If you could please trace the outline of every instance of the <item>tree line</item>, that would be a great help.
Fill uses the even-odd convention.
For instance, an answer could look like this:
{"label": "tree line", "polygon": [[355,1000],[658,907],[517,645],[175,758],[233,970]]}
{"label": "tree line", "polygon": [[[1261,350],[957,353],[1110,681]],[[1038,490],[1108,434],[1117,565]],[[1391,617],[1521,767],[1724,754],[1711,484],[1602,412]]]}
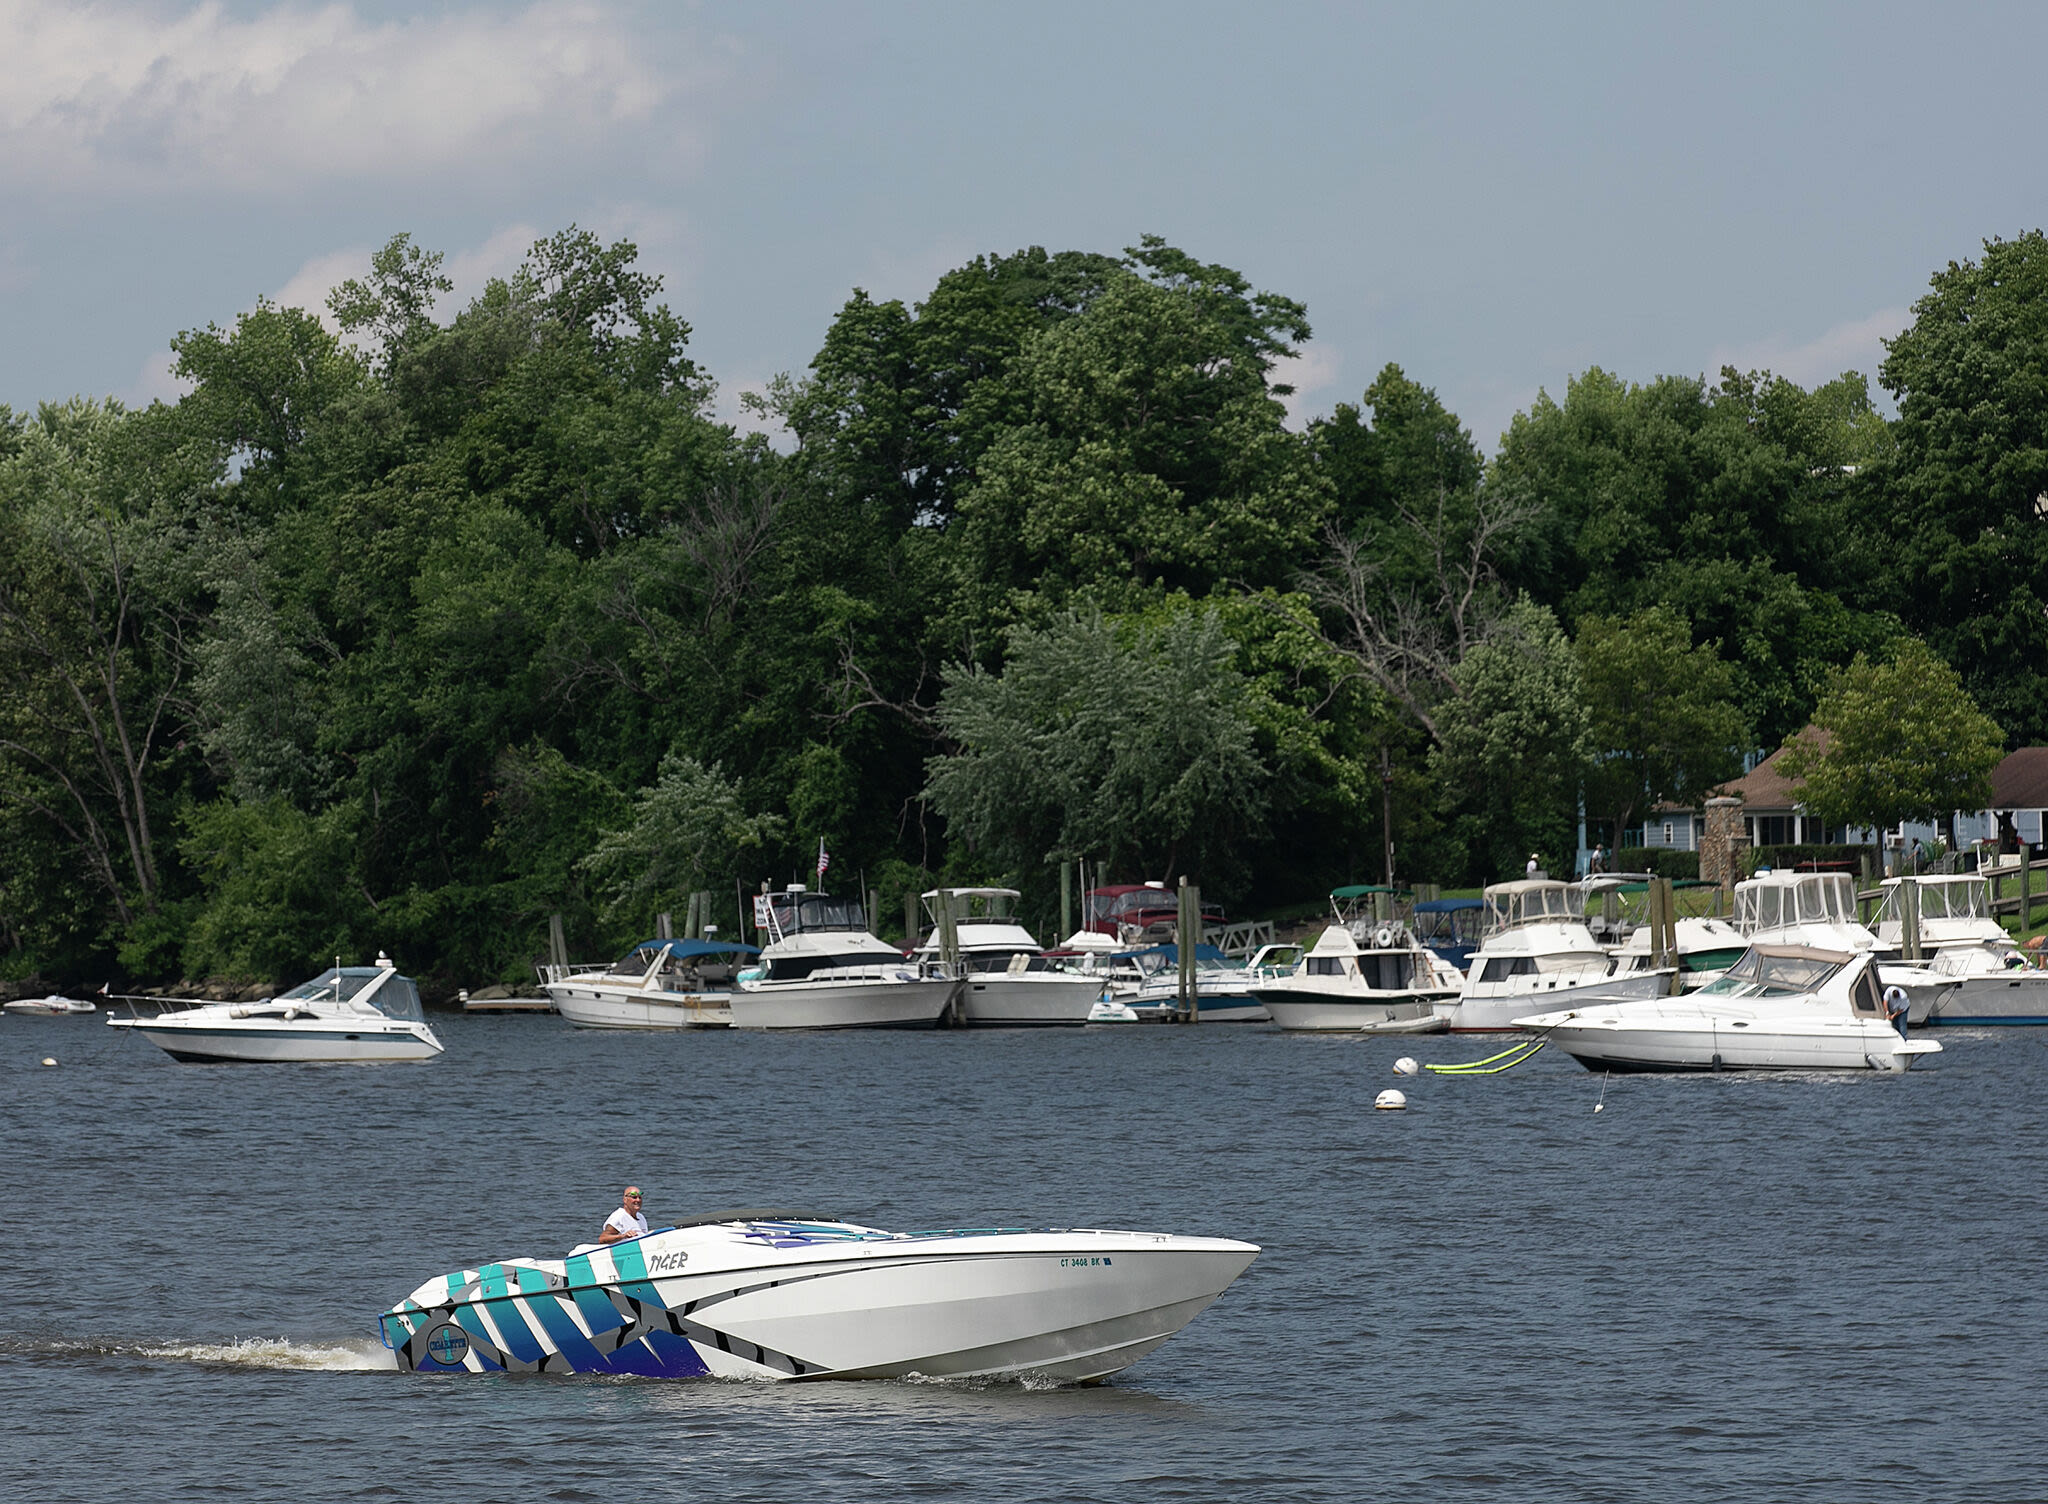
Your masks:
{"label": "tree line", "polygon": [[1062,861],[1084,857],[1121,880],[1194,878],[1237,907],[1278,905],[1379,875],[1386,807],[1400,879],[1476,883],[1573,850],[1580,807],[1608,842],[1664,799],[1692,800],[1873,678],[1945,684],[1986,715],[1969,754],[2044,739],[2048,640],[2048,244],[2034,231],[1939,271],[1877,373],[1898,414],[1884,417],[1859,373],[1808,389],[1761,371],[1631,382],[1594,367],[1516,415],[1491,460],[1430,389],[1389,364],[1356,401],[1290,431],[1280,373],[1311,335],[1305,306],[1150,236],[1121,255],[1030,249],[957,267],[916,304],[851,296],[808,366],[749,402],[791,437],[782,448],[713,416],[714,383],[632,247],[568,228],[444,321],[441,257],[398,235],[317,314],[270,304],[172,341],[186,397],[136,410],[82,398],[0,413],[0,973],[61,978],[283,977],[380,947],[441,984],[521,976],[557,913],[581,955],[613,953],[699,890],[732,934],[744,890],[805,877],[828,850],[832,886],[879,890],[885,915],[934,881],[1015,884],[1049,927]]}

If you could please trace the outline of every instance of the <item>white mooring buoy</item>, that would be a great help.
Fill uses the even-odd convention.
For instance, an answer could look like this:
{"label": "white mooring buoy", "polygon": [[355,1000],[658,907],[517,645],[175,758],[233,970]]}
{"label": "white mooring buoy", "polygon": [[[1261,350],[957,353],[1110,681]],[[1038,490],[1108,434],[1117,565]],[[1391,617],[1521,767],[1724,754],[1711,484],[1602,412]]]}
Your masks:
{"label": "white mooring buoy", "polygon": [[58,1060],[54,1057],[44,1057],[40,1062],[43,1067],[54,1067],[58,1065]]}
{"label": "white mooring buoy", "polygon": [[1393,1070],[1397,1075],[1412,1076],[1419,1074],[1420,1067],[1417,1061],[1412,1057],[1402,1056],[1394,1062]]}
{"label": "white mooring buoy", "polygon": [[1378,1093],[1374,1102],[1375,1109],[1394,1111],[1405,1109],[1407,1104],[1405,1096],[1400,1090],[1389,1088]]}

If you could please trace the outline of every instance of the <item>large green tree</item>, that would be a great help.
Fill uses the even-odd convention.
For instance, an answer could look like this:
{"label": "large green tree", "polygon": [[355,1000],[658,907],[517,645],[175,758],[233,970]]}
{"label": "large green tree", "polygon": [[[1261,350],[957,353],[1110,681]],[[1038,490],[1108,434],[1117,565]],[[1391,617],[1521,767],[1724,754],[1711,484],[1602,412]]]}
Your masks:
{"label": "large green tree", "polygon": [[1000,870],[1029,871],[1058,860],[1089,856],[1111,870],[1160,880],[1222,867],[1260,823],[1270,770],[1259,755],[1247,709],[1250,689],[1235,663],[1237,649],[1214,612],[1189,605],[1158,622],[1073,613],[1040,628],[1019,625],[1010,631],[1006,662],[1000,674],[966,663],[949,672],[936,721],[954,748],[930,759],[926,796],[958,839]]}
{"label": "large green tree", "polygon": [[1620,834],[1661,801],[1694,805],[1712,788],[1739,772],[1747,738],[1747,723],[1734,699],[1734,678],[1711,644],[1694,644],[1686,621],[1669,608],[1653,607],[1627,618],[1589,617],[1582,622],[1575,645],[1588,718],[1589,763],[1585,782],[1587,813],[1607,820],[1613,845],[1620,845]]}
{"label": "large green tree", "polygon": [[1880,380],[1897,397],[1896,458],[1882,472],[1898,543],[1893,578],[1900,612],[1960,673],[1972,692],[2020,742],[2048,738],[2048,463],[2048,239],[2035,229],[2012,239],[1986,241],[1981,260],[1949,263],[1914,307],[1913,323],[1890,344]]}
{"label": "large green tree", "polygon": [[1569,631],[1584,617],[1626,615],[1660,604],[1685,617],[1696,640],[1717,642],[1736,679],[1738,697],[1765,738],[1777,740],[1803,726],[1829,669],[1888,641],[1898,628],[1877,585],[1882,559],[1862,472],[1886,442],[1861,377],[1848,375],[1810,393],[1778,377],[1724,369],[1718,384],[1673,376],[1635,386],[1595,367],[1572,380],[1561,404],[1545,394],[1512,422],[1487,478],[1487,490],[1524,516],[1503,557],[1503,579],[1554,610]]}
{"label": "large green tree", "polygon": [[1955,671],[1917,638],[1898,639],[1888,657],[1877,661],[1861,654],[1836,678],[1817,706],[1813,722],[1827,734],[1824,751],[1807,741],[1793,742],[1778,764],[1789,777],[1803,782],[1802,801],[1824,823],[1889,829],[1909,820],[1944,823],[1953,845],[1955,812],[1987,808],[1991,800],[1990,775],[2003,755],[2003,737],[1996,723],[1980,711]]}
{"label": "large green tree", "polygon": [[1444,705],[1437,719],[1442,738],[1431,754],[1431,768],[1455,801],[1467,846],[1485,877],[1519,876],[1529,853],[1562,870],[1562,857],[1573,848],[1571,829],[1577,789],[1588,758],[1588,724],[1578,665],[1571,646],[1548,609],[1520,600],[1509,610],[1498,632],[1468,653],[1455,672],[1457,697]]}

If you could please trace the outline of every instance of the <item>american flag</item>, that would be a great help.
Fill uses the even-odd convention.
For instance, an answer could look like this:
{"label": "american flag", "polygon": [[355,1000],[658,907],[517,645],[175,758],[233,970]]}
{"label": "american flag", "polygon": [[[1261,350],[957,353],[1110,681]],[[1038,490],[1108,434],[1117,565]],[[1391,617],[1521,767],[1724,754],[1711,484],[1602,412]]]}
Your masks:
{"label": "american flag", "polygon": [[819,880],[823,881],[829,865],[829,858],[824,839],[821,835],[819,846],[816,871]]}

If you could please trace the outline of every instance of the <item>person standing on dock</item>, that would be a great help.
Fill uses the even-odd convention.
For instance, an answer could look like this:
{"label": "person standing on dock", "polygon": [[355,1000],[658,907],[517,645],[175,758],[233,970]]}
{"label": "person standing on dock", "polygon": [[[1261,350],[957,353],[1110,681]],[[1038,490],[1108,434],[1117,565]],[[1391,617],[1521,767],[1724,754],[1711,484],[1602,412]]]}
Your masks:
{"label": "person standing on dock", "polygon": [[621,1207],[612,1213],[601,1230],[599,1240],[600,1244],[610,1244],[625,1239],[643,1236],[649,1232],[649,1224],[643,1213],[643,1194],[638,1187],[629,1185],[623,1192]]}

